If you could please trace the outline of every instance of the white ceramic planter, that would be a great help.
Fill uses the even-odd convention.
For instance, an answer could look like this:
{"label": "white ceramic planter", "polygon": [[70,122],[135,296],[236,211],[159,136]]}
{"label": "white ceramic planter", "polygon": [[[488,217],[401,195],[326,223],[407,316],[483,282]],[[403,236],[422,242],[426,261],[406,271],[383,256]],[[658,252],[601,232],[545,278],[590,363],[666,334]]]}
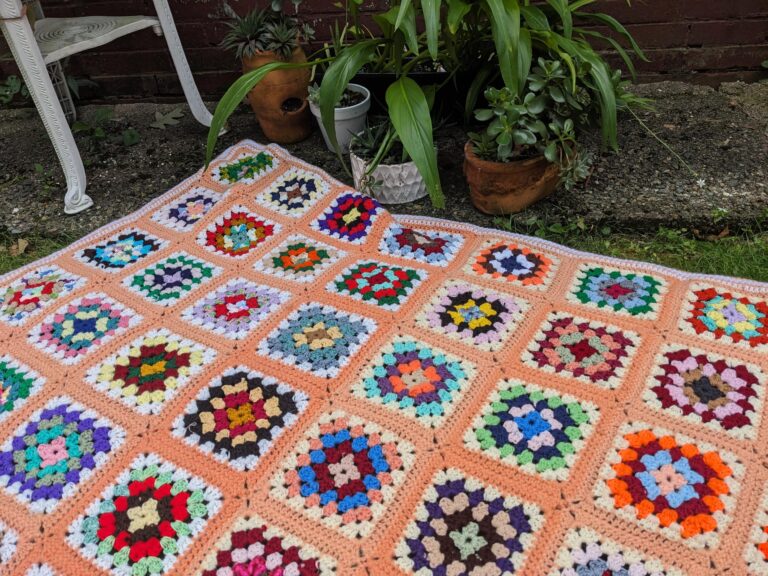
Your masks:
{"label": "white ceramic planter", "polygon": [[[342,152],[346,153],[349,149],[349,144],[354,134],[356,134],[365,129],[366,117],[371,105],[371,99],[369,90],[361,85],[352,83],[347,86],[349,90],[363,94],[366,98],[361,102],[352,106],[335,109],[335,123],[337,140]],[[330,151],[335,151],[330,142],[326,131],[321,119],[321,114],[319,106],[310,101],[310,108],[317,121],[327,146]]]}
{"label": "white ceramic planter", "polygon": [[427,195],[427,189],[424,181],[414,163],[410,162],[393,165],[386,165],[380,164],[367,179],[365,178],[367,169],[367,162],[354,154],[350,152],[350,159],[355,186],[359,191],[372,197],[384,204],[399,204],[414,201]]}

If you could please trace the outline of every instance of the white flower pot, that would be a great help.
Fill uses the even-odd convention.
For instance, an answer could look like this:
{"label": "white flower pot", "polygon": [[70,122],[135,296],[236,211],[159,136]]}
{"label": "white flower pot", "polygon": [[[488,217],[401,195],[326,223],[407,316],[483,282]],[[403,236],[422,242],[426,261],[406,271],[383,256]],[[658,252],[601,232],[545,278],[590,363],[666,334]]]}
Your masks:
{"label": "white flower pot", "polygon": [[[366,98],[361,102],[352,106],[335,109],[335,124],[337,140],[342,152],[346,153],[349,149],[349,144],[354,134],[356,134],[365,129],[366,117],[371,105],[371,99],[369,90],[361,85],[351,83],[347,86],[349,90],[363,94]],[[317,121],[325,141],[327,148],[331,151],[335,151],[330,141],[325,128],[322,122],[320,109],[317,104],[310,102],[310,108]]]}
{"label": "white flower pot", "polygon": [[399,204],[414,201],[427,195],[427,190],[424,180],[413,162],[407,162],[402,164],[390,165],[380,164],[367,179],[366,176],[368,163],[350,151],[350,159],[355,186],[359,191],[372,197],[384,204]]}

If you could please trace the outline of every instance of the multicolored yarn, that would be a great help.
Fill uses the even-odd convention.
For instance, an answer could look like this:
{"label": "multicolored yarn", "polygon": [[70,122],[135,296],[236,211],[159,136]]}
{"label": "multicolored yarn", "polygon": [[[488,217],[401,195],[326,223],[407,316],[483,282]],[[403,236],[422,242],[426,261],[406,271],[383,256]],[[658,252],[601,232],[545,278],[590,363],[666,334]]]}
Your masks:
{"label": "multicolored yarn", "polygon": [[69,293],[83,286],[86,282],[84,278],[67,272],[56,266],[45,266],[36,270],[28,272],[3,289],[0,304],[0,320],[11,325],[19,325],[23,323],[30,317]]}
{"label": "multicolored yarn", "polygon": [[160,240],[146,232],[139,230],[130,230],[118,234],[104,243],[83,249],[74,256],[88,265],[114,272],[120,271],[162,248],[167,242]]}
{"label": "multicolored yarn", "polygon": [[661,267],[584,254],[537,239],[427,218],[399,217],[277,147],[243,142],[134,215],[95,232],[56,255],[0,278],[0,574],[27,576],[364,576],[693,576],[768,575],[768,479],[766,393],[768,382],[768,286],[734,279],[688,275]]}

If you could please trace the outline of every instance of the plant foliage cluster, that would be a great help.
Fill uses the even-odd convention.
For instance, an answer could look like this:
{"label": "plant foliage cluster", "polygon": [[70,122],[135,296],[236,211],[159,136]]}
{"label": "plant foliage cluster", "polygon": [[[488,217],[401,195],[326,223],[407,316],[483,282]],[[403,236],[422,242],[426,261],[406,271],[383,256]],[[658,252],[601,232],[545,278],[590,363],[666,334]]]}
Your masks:
{"label": "plant foliage cluster", "polygon": [[[362,24],[361,11],[364,0],[345,0],[345,26],[333,28],[333,41],[303,64],[275,62],[245,74],[232,85],[219,104],[210,130],[207,154],[211,159],[219,130],[250,89],[273,69],[316,65],[325,68],[318,95],[323,124],[332,142],[337,145],[334,123],[334,109],[348,84],[362,70],[385,70],[392,73],[392,81],[386,91],[386,103],[392,130],[425,179],[433,204],[441,208],[444,204],[433,138],[432,104],[436,93],[451,86],[462,96],[465,119],[471,119],[480,102],[481,108],[475,116],[481,124],[475,144],[489,154],[494,150],[500,162],[538,151],[560,164],[566,184],[584,172],[584,157],[578,154],[578,132],[590,124],[600,128],[605,147],[617,149],[617,112],[624,107],[643,103],[629,92],[620,72],[612,68],[597,49],[612,48],[623,60],[627,69],[634,75],[633,57],[645,59],[643,52],[625,28],[614,17],[591,10],[595,0],[548,0],[534,4],[529,0],[392,0],[388,9],[374,15],[375,31]],[[413,79],[414,73],[425,70],[445,71],[437,85],[424,87]]]}

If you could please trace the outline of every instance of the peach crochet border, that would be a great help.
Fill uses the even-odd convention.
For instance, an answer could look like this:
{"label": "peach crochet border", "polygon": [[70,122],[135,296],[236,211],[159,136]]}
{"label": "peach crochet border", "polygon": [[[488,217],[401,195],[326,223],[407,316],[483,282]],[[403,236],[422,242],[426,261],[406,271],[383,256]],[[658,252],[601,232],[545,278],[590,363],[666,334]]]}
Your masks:
{"label": "peach crochet border", "polygon": [[[540,239],[431,218],[380,214],[362,247],[317,233],[309,226],[338,195],[351,189],[275,145],[266,147],[282,164],[253,184],[221,187],[203,169],[135,213],[103,227],[55,254],[0,277],[2,286],[45,264],[58,264],[89,282],[19,327],[0,324],[1,349],[46,378],[41,390],[0,424],[0,430],[6,438],[50,400],[64,395],[117,425],[126,435],[114,454],[69,498],[64,498],[50,515],[38,516],[4,490],[0,490],[0,520],[18,535],[18,544],[7,568],[12,574],[45,573],[41,563],[57,574],[102,574],[98,568],[78,554],[67,542],[68,529],[139,455],[148,451],[198,477],[222,495],[218,510],[168,572],[188,575],[209,564],[213,547],[227,544],[229,529],[263,523],[280,536],[317,556],[324,571],[341,575],[386,575],[404,572],[402,540],[433,479],[466,477],[470,485],[483,487],[490,498],[499,494],[511,504],[523,502],[536,524],[524,554],[515,559],[517,572],[525,576],[551,576],[568,563],[567,548],[598,540],[607,548],[670,575],[768,574],[751,542],[760,537],[759,523],[768,523],[768,468],[764,392],[768,370],[768,351],[708,339],[680,329],[692,288],[710,287],[768,300],[768,284],[719,276],[690,274],[655,265],[580,252]],[[619,434],[649,428],[721,454],[733,472],[717,537],[704,535],[689,546],[672,532],[610,509],[612,498],[604,486],[618,451],[628,447]],[[372,431],[392,445],[403,465],[367,527],[362,519],[359,534],[305,514],[298,500],[286,498],[280,480],[284,464],[331,415],[369,423]],[[220,375],[235,366],[273,377],[309,396],[296,424],[285,429],[253,469],[241,472],[181,440],[171,432],[187,406]],[[489,397],[518,384],[583,403],[596,418],[566,477],[541,478],[525,466],[517,467],[485,454],[465,440],[469,430],[488,406]],[[747,365],[760,375],[760,394],[754,434],[738,437],[655,409],[642,398],[662,350],[672,345]],[[140,414],[88,386],[89,369],[150,331],[163,328],[214,353],[177,393],[167,399],[158,414]],[[382,349],[399,340],[417,340],[466,363],[469,383],[456,395],[444,416],[421,423],[395,409],[365,399],[359,382]],[[134,224],[169,243],[131,268],[131,273],[183,250],[222,269],[219,274],[174,305],[160,309],[119,284],[127,274],[96,271],[71,255]],[[260,342],[304,302],[312,300],[372,319],[379,327],[335,379],[328,380],[255,352]],[[624,371],[603,387],[534,367],[527,352],[555,310],[597,325],[618,327],[636,344]],[[27,331],[60,306],[90,293],[105,293],[143,317],[141,322],[77,363],[61,364],[27,342]],[[416,319],[446,281],[457,279],[527,304],[500,348],[485,350],[420,327]],[[241,276],[292,294],[250,334],[235,342],[180,320],[181,313],[198,300]],[[584,262],[658,277],[664,282],[660,303],[652,318],[633,317],[579,304],[567,298]],[[359,260],[374,260],[425,272],[426,279],[395,312],[326,291],[326,284]],[[240,203],[283,227],[275,237],[243,260],[231,260],[195,245],[200,231]],[[557,259],[543,290],[469,273],[466,264],[489,241],[521,244]],[[347,253],[322,272],[318,283],[299,284],[254,270],[252,265],[296,232]],[[462,234],[464,241],[451,263],[441,268],[375,251],[389,224]],[[253,196],[279,177],[289,165],[312,171],[329,183],[331,191],[298,220],[256,205]],[[199,182],[226,196],[191,233],[175,232],[146,217],[184,194]],[[260,145],[245,140],[223,152],[211,166]]]}

